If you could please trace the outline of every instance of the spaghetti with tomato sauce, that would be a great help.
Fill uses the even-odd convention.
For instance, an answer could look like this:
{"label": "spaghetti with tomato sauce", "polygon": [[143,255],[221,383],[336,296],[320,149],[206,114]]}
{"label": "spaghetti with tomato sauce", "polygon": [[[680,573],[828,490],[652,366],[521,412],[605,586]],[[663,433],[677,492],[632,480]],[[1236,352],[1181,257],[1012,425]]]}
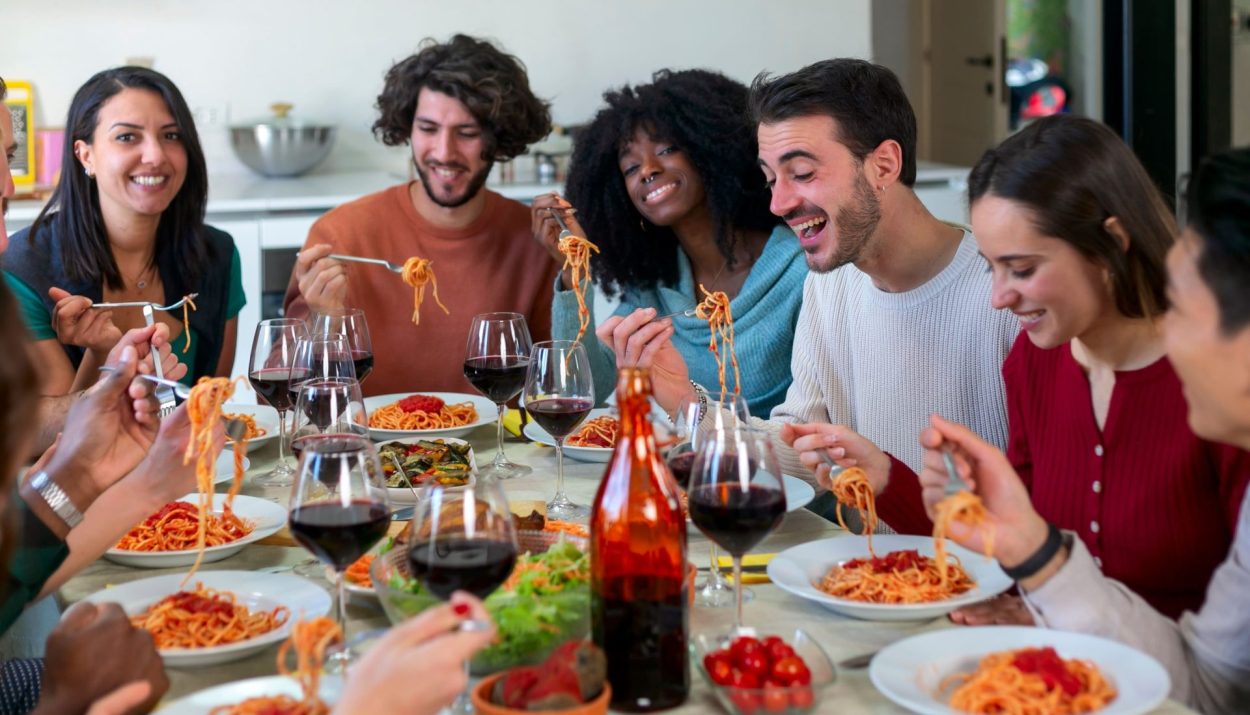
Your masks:
{"label": "spaghetti with tomato sauce", "polygon": [[850,560],[831,569],[816,585],[819,590],[831,596],[868,603],[895,604],[924,603],[947,599],[971,590],[976,584],[953,556],[955,563],[949,564],[944,576],[936,560],[913,549],[889,552],[883,556]]}
{"label": "spaghetti with tomato sauce", "polygon": [[[114,547],[120,550],[143,552],[162,552],[191,550],[198,547],[199,514],[198,506],[185,501],[175,501],[167,504],[133,528]],[[251,523],[238,517],[228,506],[220,514],[208,512],[205,528],[205,547],[213,547],[228,544],[243,538],[252,532],[254,527]]]}
{"label": "spaghetti with tomato sauce", "polygon": [[951,708],[973,715],[1007,713],[1023,715],[1076,715],[1101,709],[1115,699],[1117,691],[1092,662],[1076,659],[1064,659],[1050,646],[1041,648],[1026,648],[989,654],[981,659],[975,671],[968,673],[957,673],[945,678],[939,686],[939,695],[955,685],[949,699]]}
{"label": "spaghetti with tomato sauce", "polygon": [[376,409],[369,417],[369,426],[375,429],[398,430],[421,430],[442,429],[469,425],[478,421],[478,414],[472,402],[448,403],[436,396],[421,394],[415,394]]}
{"label": "spaghetti with tomato sauce", "polygon": [[289,610],[284,606],[277,606],[269,611],[253,611],[237,601],[233,593],[206,588],[198,582],[193,590],[175,592],[157,602],[144,612],[131,617],[132,624],[151,633],[158,649],[181,648],[197,649],[223,645],[253,638],[281,627],[289,618]]}

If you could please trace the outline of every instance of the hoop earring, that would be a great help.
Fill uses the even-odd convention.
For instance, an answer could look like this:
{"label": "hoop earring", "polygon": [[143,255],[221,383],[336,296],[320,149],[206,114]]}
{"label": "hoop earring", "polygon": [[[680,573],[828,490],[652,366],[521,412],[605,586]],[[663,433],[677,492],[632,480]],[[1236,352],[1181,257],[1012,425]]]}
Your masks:
{"label": "hoop earring", "polygon": [[639,221],[640,231],[644,233],[648,232],[647,226],[646,225],[643,219],[640,218]]}

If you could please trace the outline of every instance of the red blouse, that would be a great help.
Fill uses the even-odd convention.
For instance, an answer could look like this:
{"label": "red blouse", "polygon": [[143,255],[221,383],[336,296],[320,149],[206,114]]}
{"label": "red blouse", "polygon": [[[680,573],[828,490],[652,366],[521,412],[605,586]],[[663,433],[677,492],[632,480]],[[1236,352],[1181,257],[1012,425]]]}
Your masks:
{"label": "red blouse", "polygon": [[[1051,350],[1038,349],[1022,332],[1003,366],[1011,428],[1007,455],[1030,490],[1034,506],[1042,517],[1079,535],[1107,577],[1120,580],[1170,618],[1200,607],[1212,572],[1228,554],[1250,469],[1250,454],[1230,446],[1208,442],[1194,435],[1187,424],[1187,408],[1178,377],[1166,357],[1140,370],[1117,372],[1104,427],[1097,429],[1088,379],[1067,345]],[[878,502],[882,519],[904,533],[926,533],[932,529],[927,519],[916,518],[920,497],[917,481],[906,467],[895,460],[889,487]]]}

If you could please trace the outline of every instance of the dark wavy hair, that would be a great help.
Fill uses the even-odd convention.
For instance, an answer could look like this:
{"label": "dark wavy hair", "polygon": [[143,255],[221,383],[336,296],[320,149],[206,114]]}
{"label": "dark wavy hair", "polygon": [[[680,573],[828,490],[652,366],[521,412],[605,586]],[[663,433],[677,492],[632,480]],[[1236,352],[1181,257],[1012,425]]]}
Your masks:
{"label": "dark wavy hair", "polygon": [[758,75],[751,84],[750,109],[754,122],[768,124],[778,123],[793,118],[812,116],[828,116],[836,121],[837,139],[862,163],[866,156],[886,140],[895,140],[901,146],[902,162],[899,180],[905,186],[914,186],[916,178],[917,125],[914,111],[896,75],[888,68],[858,59],[839,58],[816,62],[790,74],[774,77],[765,72]]}
{"label": "dark wavy hair", "polygon": [[67,131],[61,163],[64,168],[61,178],[48,203],[32,225],[30,235],[33,241],[45,225],[51,226],[62,238],[64,266],[71,280],[92,282],[102,279],[109,288],[123,289],[124,283],[111,250],[101,212],[97,183],[85,174],[75,154],[74,143],[79,140],[91,145],[98,124],[100,109],[107,101],[127,88],[150,91],[162,97],[176,124],[187,156],[186,176],[182,187],[161,216],[158,227],[154,264],[169,251],[191,285],[197,285],[213,251],[203,234],[208,185],[206,164],[192,115],[180,91],[168,77],[149,68],[126,66],[103,71],[90,78],[76,93],[71,102],[66,123]]}
{"label": "dark wavy hair", "polygon": [[[1068,242],[1084,257],[1109,269],[1116,307],[1123,316],[1135,318],[1160,316],[1166,309],[1166,254],[1176,238],[1176,224],[1161,194],[1133,152],[1112,129],[1094,120],[1070,115],[1057,115],[1040,119],[985,153],[973,169],[968,180],[970,206],[987,194],[1007,199],[1031,209],[1033,224],[1041,234]],[[1114,215],[1130,238],[1127,251],[1103,223]]]}
{"label": "dark wavy hair", "polygon": [[1190,179],[1186,192],[1187,222],[1200,239],[1201,251],[1197,261],[1198,271],[1216,299],[1219,308],[1221,329],[1227,337],[1250,325],[1250,228],[1250,148],[1240,148],[1215,155],[1203,161]]}
{"label": "dark wavy hair", "polygon": [[524,152],[527,146],[547,135],[551,129],[550,105],[536,97],[530,88],[526,68],[518,58],[502,51],[490,42],[458,33],[445,43],[439,43],[432,38],[423,39],[419,52],[393,65],[386,74],[383,92],[378,96],[376,106],[380,113],[372,128],[375,136],[388,146],[402,146],[410,141],[418,97],[423,87],[451,96],[463,103],[482,128],[484,140],[483,159],[489,161],[507,161]]}
{"label": "dark wavy hair", "polygon": [[39,408],[37,395],[40,377],[33,359],[29,339],[20,316],[18,301],[5,284],[0,286],[0,325],[5,325],[7,349],[0,351],[0,471],[0,487],[8,496],[8,507],[0,521],[0,568],[8,565],[16,540],[15,536],[20,518],[13,506],[17,496],[12,480],[18,469],[24,452],[30,450],[28,440],[33,434],[37,420],[32,420],[30,416],[37,414]]}
{"label": "dark wavy hair", "polygon": [[769,230],[779,221],[769,211],[770,197],[758,164],[756,131],[747,114],[747,87],[718,73],[704,70],[657,71],[651,83],[609,91],[603,96],[608,105],[577,135],[566,184],[567,199],[578,208],[578,219],[588,235],[602,250],[592,265],[596,280],[609,296],[625,288],[652,288],[659,284],[675,285],[679,275],[677,240],[672,230],[645,222],[629,197],[620,168],[618,154],[639,128],[658,140],[673,143],[685,154],[704,184],[707,205],[713,220],[716,242],[722,254],[731,262],[738,236],[742,230]]}

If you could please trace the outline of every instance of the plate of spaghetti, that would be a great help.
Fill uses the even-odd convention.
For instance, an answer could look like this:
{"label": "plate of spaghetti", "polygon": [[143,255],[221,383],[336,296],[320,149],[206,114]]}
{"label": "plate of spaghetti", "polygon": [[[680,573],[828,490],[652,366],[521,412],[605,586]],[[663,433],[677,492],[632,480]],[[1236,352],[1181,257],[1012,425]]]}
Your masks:
{"label": "plate of spaghetti", "polygon": [[[130,530],[114,547],[105,552],[105,557],[119,564],[141,568],[164,568],[188,566],[195,562],[198,552],[196,547],[198,524],[197,494],[190,494],[177,501],[169,503]],[[287,510],[282,506],[261,498],[237,495],[229,514],[224,511],[226,495],[215,493],[207,529],[204,563],[219,561],[235,554],[246,545],[276,533],[287,523]]]}
{"label": "plate of spaghetti", "polygon": [[990,598],[1006,590],[1012,583],[995,561],[949,542],[945,543],[949,567],[947,583],[943,583],[936,564],[934,540],[929,536],[875,535],[873,541],[876,557],[869,552],[866,540],[855,536],[830,538],[793,547],[778,554],[768,565],[767,572],[772,582],[790,593],[815,602],[835,612],[860,619],[889,621],[932,619],[958,608]]}
{"label": "plate of spaghetti", "polygon": [[[246,441],[249,452],[261,445],[267,444],[279,435],[279,416],[275,409],[267,405],[261,405],[229,402],[222,405],[223,419],[242,419],[247,426]],[[227,448],[232,444],[227,439]]]}
{"label": "plate of spaghetti", "polygon": [[[237,713],[288,715],[317,715],[318,710],[235,710],[231,709],[255,698],[288,698],[297,701],[305,696],[300,682],[288,676],[275,675],[235,681],[204,689],[163,706],[158,711],[163,715],[230,715]],[[325,674],[318,681],[317,698],[328,706],[333,706],[339,699],[344,684],[340,676]]]}
{"label": "plate of spaghetti", "polygon": [[[620,426],[613,408],[596,408],[590,412],[586,421],[566,439],[564,452],[566,456],[585,462],[609,462]],[[535,422],[529,421],[523,429],[523,434],[532,441],[554,447],[556,440]]]}
{"label": "plate of spaghetti", "polygon": [[1032,627],[992,626],[950,628],[906,638],[882,649],[871,662],[869,674],[873,685],[887,698],[912,711],[925,714],[994,713],[1005,712],[1056,715],[1096,712],[1102,715],[1124,715],[1148,712],[1165,700],[1170,689],[1169,675],[1156,660],[1123,644],[1093,636]]}
{"label": "plate of spaghetti", "polygon": [[377,441],[415,437],[460,437],[480,426],[494,423],[498,414],[496,406],[483,396],[462,393],[427,392],[383,395],[365,398],[364,405],[369,415],[369,436]]}
{"label": "plate of spaghetti", "polygon": [[186,667],[222,663],[243,658],[287,638],[293,621],[321,616],[330,611],[331,597],[325,590],[305,579],[293,575],[242,571],[203,571],[184,584],[184,573],[169,574],[134,581],[93,593],[84,600],[96,603],[114,602],[119,604],[135,625],[151,632],[167,667]]}

